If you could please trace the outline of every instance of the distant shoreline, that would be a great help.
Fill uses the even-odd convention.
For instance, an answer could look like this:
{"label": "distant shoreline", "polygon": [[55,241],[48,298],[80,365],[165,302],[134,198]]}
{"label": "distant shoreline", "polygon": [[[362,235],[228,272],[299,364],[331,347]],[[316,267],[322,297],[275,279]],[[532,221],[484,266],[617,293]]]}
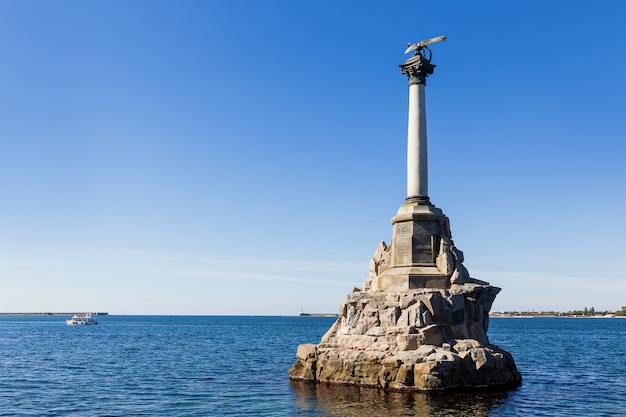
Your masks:
{"label": "distant shoreline", "polygon": [[626,318],[626,316],[608,315],[597,315],[589,316],[581,315],[559,314],[514,314],[490,313],[489,316],[491,318],[580,318],[584,319],[597,318],[616,318],[620,319],[622,318]]}
{"label": "distant shoreline", "polygon": [[339,314],[335,313],[299,313],[298,316],[301,317],[339,317]]}
{"label": "distant shoreline", "polygon": [[[626,316],[614,315],[577,315],[564,313],[558,314],[547,314],[527,312],[517,313],[512,313],[490,312],[489,317],[492,318],[584,318],[626,318]],[[0,317],[27,317],[29,316],[36,317],[51,316],[49,317],[60,316],[72,316],[76,314],[85,314],[85,312],[0,312]],[[223,317],[328,317],[337,318],[340,314],[326,313],[303,313],[292,315],[248,315],[227,315]],[[191,314],[193,315],[177,314],[114,314],[113,316],[171,316],[180,317],[187,316],[210,317],[219,317],[222,315],[215,315],[211,314],[203,315]],[[111,316],[108,312],[90,313],[95,316]]]}
{"label": "distant shoreline", "polygon": [[[83,314],[86,312],[28,312],[26,313],[0,313],[0,316],[72,316],[78,314]],[[97,313],[91,313],[92,315],[99,316],[107,316],[110,314],[107,312],[99,312]]]}

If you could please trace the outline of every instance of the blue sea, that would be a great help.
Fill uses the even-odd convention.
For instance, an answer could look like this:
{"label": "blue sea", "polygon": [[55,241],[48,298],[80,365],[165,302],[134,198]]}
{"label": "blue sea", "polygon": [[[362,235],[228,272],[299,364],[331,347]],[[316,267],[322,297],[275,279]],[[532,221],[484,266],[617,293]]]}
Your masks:
{"label": "blue sea", "polygon": [[99,326],[67,326],[63,317],[6,317],[0,317],[0,416],[344,416],[622,416],[626,415],[626,319],[508,318],[492,319],[489,334],[492,342],[512,353],[524,379],[520,388],[497,393],[415,394],[387,393],[373,389],[342,387],[289,382],[287,371],[294,361],[297,346],[302,343],[317,343],[333,322],[333,317],[227,317],[117,316],[99,317]]}

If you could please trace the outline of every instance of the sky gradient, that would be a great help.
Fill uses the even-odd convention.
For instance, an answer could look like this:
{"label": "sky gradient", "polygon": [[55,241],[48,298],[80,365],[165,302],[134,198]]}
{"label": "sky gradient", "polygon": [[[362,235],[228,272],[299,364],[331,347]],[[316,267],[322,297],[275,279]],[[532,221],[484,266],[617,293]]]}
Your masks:
{"label": "sky gradient", "polygon": [[348,292],[366,280],[369,261],[380,241],[391,241],[391,219],[406,196],[407,78],[399,72],[406,43],[445,34],[449,39],[431,47],[436,68],[426,87],[430,200],[450,217],[454,244],[463,251],[471,275],[502,288],[492,310],[616,310],[626,303],[626,84],[625,80],[626,3],[569,1],[478,2],[246,1],[197,1],[53,2],[0,0],[0,311],[107,311],[112,314],[296,314],[301,307],[310,312],[336,312]]}

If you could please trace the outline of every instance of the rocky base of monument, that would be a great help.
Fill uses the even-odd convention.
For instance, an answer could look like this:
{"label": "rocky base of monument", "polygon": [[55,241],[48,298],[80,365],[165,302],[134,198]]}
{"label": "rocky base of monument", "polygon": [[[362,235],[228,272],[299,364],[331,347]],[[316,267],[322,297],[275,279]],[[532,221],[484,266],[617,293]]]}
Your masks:
{"label": "rocky base of monument", "polygon": [[356,289],[347,298],[340,310],[340,316],[318,344],[305,344],[298,347],[296,361],[289,372],[291,378],[297,380],[376,387],[400,391],[425,391],[472,388],[493,388],[519,385],[521,378],[511,354],[489,343],[487,335],[490,308],[500,289],[469,277],[464,284],[454,284],[446,289],[427,288],[397,292],[373,292]]}
{"label": "rocky base of monument", "polygon": [[437,347],[433,345],[425,345],[414,351],[398,352],[362,351],[343,348],[319,348],[315,345],[301,345],[298,351],[298,359],[290,371],[291,379],[338,384],[366,386],[396,391],[426,391],[506,387],[518,385],[521,381],[511,355],[495,346],[475,347],[472,340],[458,340],[454,346]]}

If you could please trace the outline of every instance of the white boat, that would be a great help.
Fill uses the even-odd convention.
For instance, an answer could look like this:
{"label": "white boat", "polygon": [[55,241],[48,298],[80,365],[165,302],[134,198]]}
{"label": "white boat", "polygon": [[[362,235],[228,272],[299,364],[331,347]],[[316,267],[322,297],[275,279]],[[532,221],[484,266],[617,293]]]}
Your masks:
{"label": "white boat", "polygon": [[67,325],[96,325],[98,324],[93,314],[91,313],[87,313],[83,314],[77,314],[73,315],[71,319],[66,320]]}

